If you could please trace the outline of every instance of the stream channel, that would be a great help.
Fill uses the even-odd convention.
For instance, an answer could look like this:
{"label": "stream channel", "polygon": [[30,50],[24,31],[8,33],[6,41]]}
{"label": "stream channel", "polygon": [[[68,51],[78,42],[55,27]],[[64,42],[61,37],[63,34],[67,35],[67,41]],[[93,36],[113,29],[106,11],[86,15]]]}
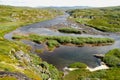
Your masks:
{"label": "stream channel", "polygon": [[[90,33],[88,34],[69,34],[61,33],[57,31],[52,30],[49,28],[54,26],[57,27],[61,27],[62,25],[67,26],[78,28],[81,28],[82,30],[81,26],[76,24],[77,23],[72,23],[67,20],[67,19],[69,15],[68,14],[64,14],[66,15],[59,16],[51,20],[49,20],[33,24],[25,26],[24,26],[13,31],[5,35],[4,37],[9,40],[13,40],[12,39],[13,34],[18,33],[22,33],[26,34],[33,33],[40,35],[42,34],[47,35],[64,36],[74,36],[91,37],[106,37],[115,39],[115,43],[111,44],[113,45],[101,46],[96,46],[92,47],[88,46],[81,47],[69,46],[64,46],[62,45],[54,50],[55,51],[49,52],[51,51],[44,50],[43,53],[39,54],[38,54],[43,60],[48,62],[48,63],[52,64],[58,68],[60,70],[61,70],[66,66],[67,66],[72,63],[77,62],[82,62],[86,64],[90,67],[94,67],[99,66],[99,60],[92,55],[95,54],[104,54],[110,50],[116,48],[120,48],[120,36],[116,34],[110,33],[106,33],[110,35],[104,35],[98,33],[102,33],[104,32],[101,32],[92,28],[90,28],[91,32],[95,32],[99,34],[97,34],[95,35]],[[23,40],[24,43],[31,46],[32,48],[31,52],[35,53],[34,49],[42,49],[45,47],[41,44],[37,44],[31,41],[25,40]]]}

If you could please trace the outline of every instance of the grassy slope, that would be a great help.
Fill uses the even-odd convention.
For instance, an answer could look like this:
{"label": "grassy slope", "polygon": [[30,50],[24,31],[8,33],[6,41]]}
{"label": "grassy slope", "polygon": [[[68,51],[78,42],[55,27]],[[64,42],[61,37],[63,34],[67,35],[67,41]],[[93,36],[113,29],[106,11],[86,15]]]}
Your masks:
{"label": "grassy slope", "polygon": [[[46,79],[49,77],[50,77],[54,80],[54,79],[57,80],[59,75],[57,70],[53,66],[48,64],[44,62],[38,57],[34,55],[29,52],[30,47],[24,45],[19,42],[11,42],[7,40],[6,40],[2,37],[7,33],[21,26],[26,25],[40,21],[47,20],[52,18],[56,16],[57,14],[58,13],[54,10],[37,9],[27,8],[21,8],[17,7],[7,6],[0,5],[0,70],[3,71],[18,72],[22,73],[35,80],[39,80]],[[21,57],[16,57],[16,56],[18,52],[22,53],[28,57],[26,58],[25,56]],[[4,78],[0,78],[0,80],[4,80],[9,78],[10,79],[15,79],[11,77],[6,77]],[[43,70],[45,70],[44,73],[42,73],[43,67],[41,67],[41,63],[43,66],[47,68]],[[55,72],[56,76],[54,76],[54,74]],[[28,61],[31,60],[30,62]],[[21,51],[23,52],[20,52]]]}
{"label": "grassy slope", "polygon": [[0,36],[3,36],[5,33],[15,29],[21,26],[26,25],[37,22],[50,19],[56,16],[57,14],[56,15],[57,11],[56,10],[44,9],[27,8],[12,7],[10,5],[9,7],[7,6],[2,6],[1,4],[0,9]]}
{"label": "grassy slope", "polygon": [[93,27],[99,30],[109,32],[120,32],[120,6],[116,7],[104,8],[102,8],[89,9],[77,10],[79,9],[71,11],[70,12],[71,16],[76,19],[76,21],[82,24],[85,24],[91,27]]}
{"label": "grassy slope", "polygon": [[16,78],[12,77],[3,77],[5,78],[0,78],[0,80],[18,80]]}

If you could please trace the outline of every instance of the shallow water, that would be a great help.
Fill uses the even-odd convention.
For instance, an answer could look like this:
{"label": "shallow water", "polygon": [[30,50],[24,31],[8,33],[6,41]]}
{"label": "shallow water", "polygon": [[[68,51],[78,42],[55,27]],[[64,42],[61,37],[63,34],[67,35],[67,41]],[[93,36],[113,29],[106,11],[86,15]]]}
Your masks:
{"label": "shallow water", "polygon": [[[61,33],[57,31],[49,30],[51,29],[47,28],[58,24],[63,24],[68,26],[69,25],[73,25],[68,22],[67,23],[66,17],[67,19],[68,15],[63,15],[65,16],[61,16],[51,20],[45,21],[38,23],[26,26],[25,26],[14,31],[10,33],[5,35],[4,37],[7,39],[12,40],[11,38],[14,33],[33,33],[41,35],[42,34],[47,35],[64,36],[76,36],[93,37],[107,37],[112,38],[116,40],[114,44],[106,46],[89,47],[89,46],[80,47],[68,46],[61,46],[58,48],[57,48],[52,52],[50,52],[46,50],[41,54],[38,55],[41,57],[41,58],[49,63],[53,64],[54,65],[59,69],[61,70],[66,66],[67,66],[72,63],[75,62],[81,62],[85,63],[89,66],[91,67],[95,67],[99,65],[98,61],[94,56],[93,58],[93,54],[104,54],[110,50],[116,48],[120,48],[120,36],[115,34],[105,35],[107,36],[103,35],[98,35],[82,34],[69,34]],[[29,45],[32,46],[32,51],[30,51],[34,53],[34,50],[37,49],[41,49],[45,47],[43,45],[34,43],[30,41],[23,41],[24,43]],[[74,27],[78,27],[77,25]],[[59,27],[61,26],[56,26]]]}
{"label": "shallow water", "polygon": [[93,54],[104,54],[110,50],[116,48],[120,48],[120,41],[116,41],[113,45],[106,46],[92,47],[84,46],[86,47],[79,47],[65,46],[61,46],[53,51],[54,52],[44,51],[44,53],[39,55],[41,56],[39,57],[42,57],[42,59],[50,63],[55,65],[55,66],[61,70],[63,67],[67,66],[72,63],[77,62],[81,62],[85,63],[90,67],[95,67],[99,65],[99,64],[98,60],[94,57],[93,58]]}

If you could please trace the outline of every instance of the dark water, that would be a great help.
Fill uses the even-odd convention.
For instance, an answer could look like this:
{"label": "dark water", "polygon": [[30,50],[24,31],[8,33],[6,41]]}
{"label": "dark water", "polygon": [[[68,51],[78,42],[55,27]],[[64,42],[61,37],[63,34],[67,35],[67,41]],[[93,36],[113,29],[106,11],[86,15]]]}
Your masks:
{"label": "dark water", "polygon": [[[17,32],[24,33],[30,33],[41,34],[48,35],[65,36],[81,36],[88,37],[86,36],[93,37],[105,37],[114,38],[116,40],[114,44],[112,45],[105,46],[93,47],[86,47],[88,46],[82,47],[66,46],[61,46],[58,48],[57,48],[52,52],[46,51],[46,50],[41,54],[38,55],[41,57],[41,58],[49,63],[53,64],[54,65],[59,69],[61,70],[66,66],[67,66],[72,63],[75,62],[81,62],[85,63],[89,66],[91,67],[95,67],[99,65],[98,62],[98,61],[94,56],[93,58],[93,54],[104,54],[110,50],[116,48],[120,48],[120,36],[115,34],[110,34],[109,36],[97,35],[81,34],[76,35],[74,34],[67,34],[61,33],[57,31],[53,31],[47,28],[58,24],[63,24],[68,26],[69,25],[73,25],[68,22],[67,23],[66,17],[67,19],[68,15],[63,15],[65,16],[61,16],[51,20],[45,21],[38,23],[26,26],[25,26],[14,31],[10,33],[5,35],[4,37],[7,39],[12,40],[11,38],[15,32],[19,33]],[[31,45],[33,49],[32,50],[33,54],[35,49],[41,49],[45,47],[42,45],[40,45],[30,41],[22,41],[26,44]],[[80,27],[76,25],[75,27]],[[59,27],[61,26],[56,26]]]}
{"label": "dark water", "polygon": [[50,63],[55,65],[55,66],[61,70],[63,67],[67,66],[72,63],[77,62],[81,62],[85,63],[89,66],[91,67],[95,67],[99,65],[98,61],[94,56],[93,58],[93,54],[103,54],[107,52],[112,49],[116,48],[120,48],[120,41],[118,41],[112,45],[107,46],[95,47],[85,47],[87,46],[83,47],[79,47],[65,46],[61,46],[53,51],[53,52],[44,51],[44,53],[39,55],[43,58],[42,59]]}
{"label": "dark water", "polygon": [[[51,64],[52,64],[57,67],[57,68],[61,70],[66,66],[67,66],[72,63],[77,62],[81,62],[85,63],[90,67],[95,67],[99,65],[99,63],[98,58],[97,60],[94,56],[93,58],[93,54],[104,54],[110,50],[112,49],[119,48],[120,48],[120,36],[115,35],[111,35],[108,37],[111,37],[115,39],[116,40],[114,44],[105,46],[98,46],[92,47],[86,46],[82,47],[68,46],[61,46],[58,48],[57,48],[52,52],[50,52],[46,50],[41,54],[38,55],[44,60]],[[30,41],[24,41],[25,44],[28,44],[32,46],[34,50],[37,49],[41,49],[45,47],[42,45],[40,45]]]}

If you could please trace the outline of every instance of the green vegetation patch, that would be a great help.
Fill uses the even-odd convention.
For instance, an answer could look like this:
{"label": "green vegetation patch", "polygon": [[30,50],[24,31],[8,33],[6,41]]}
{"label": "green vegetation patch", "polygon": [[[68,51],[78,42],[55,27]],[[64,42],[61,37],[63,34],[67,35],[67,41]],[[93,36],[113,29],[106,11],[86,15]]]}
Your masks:
{"label": "green vegetation patch", "polygon": [[71,68],[86,68],[88,66],[86,64],[78,62],[76,62],[74,63],[69,65],[68,67]]}
{"label": "green vegetation patch", "polygon": [[65,76],[63,80],[88,80],[86,79],[91,80],[119,80],[120,78],[119,73],[120,75],[120,68],[112,68],[108,70],[103,70],[92,72],[89,71],[85,69],[80,69],[73,71],[69,72],[69,74]]}
{"label": "green vegetation patch", "polygon": [[58,31],[65,33],[70,33],[81,34],[81,31],[77,29],[69,27],[65,27],[63,28],[59,28]]}
{"label": "green vegetation patch", "polygon": [[75,21],[78,23],[85,24],[91,19],[85,18],[75,18]]}
{"label": "green vegetation patch", "polygon": [[120,6],[116,7],[104,8],[100,8],[86,9],[79,9],[68,11],[73,18],[74,18],[76,22],[78,22],[82,24],[84,24],[91,27],[95,28],[102,31],[109,32],[120,32]]}
{"label": "green vegetation patch", "polygon": [[79,69],[77,70],[76,70],[69,72],[69,74],[65,76],[63,80],[86,80],[88,75],[91,73],[87,70],[85,69]]}
{"label": "green vegetation patch", "polygon": [[59,44],[56,40],[48,40],[47,43],[46,43],[49,48],[54,48],[56,45],[56,47],[60,45]]}
{"label": "green vegetation patch", "polygon": [[37,43],[47,42],[45,43],[49,46],[47,47],[54,47],[55,46],[56,47],[60,45],[58,44],[64,45],[69,44],[73,44],[79,46],[84,46],[86,44],[91,44],[95,46],[101,44],[107,44],[112,43],[115,41],[113,39],[107,38],[99,38],[85,37],[79,37],[65,36],[49,36],[43,35],[29,34],[31,35],[24,37],[26,36],[22,36],[18,35],[20,37],[16,37],[16,35],[12,37],[14,38],[12,39],[28,39]]}
{"label": "green vegetation patch", "polygon": [[114,49],[112,50],[111,50],[105,55],[104,60],[106,64],[112,67],[119,67],[120,65],[120,49]]}
{"label": "green vegetation patch", "polygon": [[[120,66],[119,68],[120,57],[120,49],[114,49],[112,50],[111,50],[107,53],[106,54],[103,60],[107,63],[106,64],[110,66],[110,69],[106,70],[101,70],[93,72],[91,72],[87,70],[82,68],[74,71],[72,71],[64,77],[64,80],[88,80],[86,79],[93,80],[119,80],[120,78],[120,74],[119,76],[120,72]],[[72,67],[77,66],[75,65],[79,63],[77,63],[71,65],[74,66]]]}
{"label": "green vegetation patch", "polygon": [[119,80],[120,78],[119,73],[120,75],[120,68],[112,68],[109,70],[102,70],[94,72],[91,73],[88,77],[95,80],[99,79],[102,80]]}

